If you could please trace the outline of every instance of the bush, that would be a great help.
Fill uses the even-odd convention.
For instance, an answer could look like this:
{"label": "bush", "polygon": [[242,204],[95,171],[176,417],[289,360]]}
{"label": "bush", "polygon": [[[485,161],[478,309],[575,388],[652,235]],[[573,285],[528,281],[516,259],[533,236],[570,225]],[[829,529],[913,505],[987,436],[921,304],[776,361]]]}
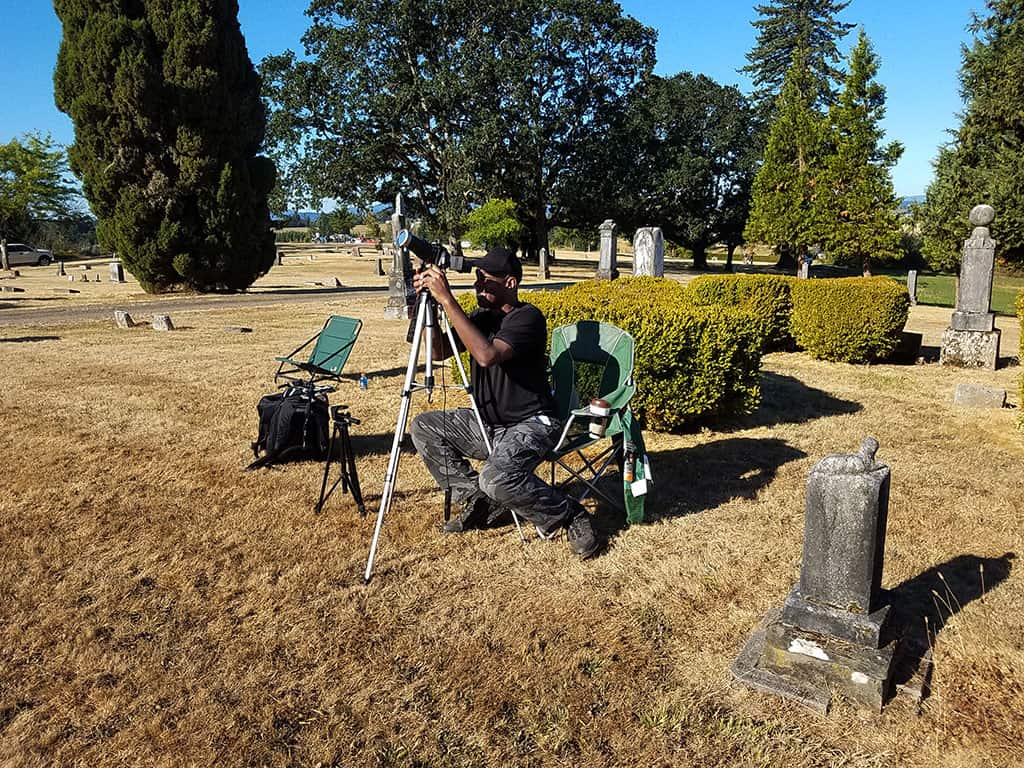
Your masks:
{"label": "bush", "polygon": [[753,311],[757,328],[765,352],[792,348],[793,342],[790,329],[792,307],[791,286],[796,278],[778,275],[735,274],[731,275],[703,275],[692,281],[686,288],[687,299],[695,306],[743,306]]}
{"label": "bush", "polygon": [[[687,301],[685,288],[674,281],[640,276],[612,281],[583,281],[558,292],[523,292],[520,298],[537,306],[546,315],[549,335],[558,326],[588,319],[612,323],[630,333],[636,342],[635,377],[638,389],[632,401],[633,412],[651,429],[676,430],[711,416],[754,412],[760,403],[760,340],[753,312],[743,307],[694,307]],[[459,301],[468,310],[475,306],[475,296],[465,295]]]}
{"label": "bush", "polygon": [[796,280],[790,285],[793,304],[791,331],[796,343],[817,359],[839,362],[859,363],[886,358],[896,347],[907,318],[910,304],[906,287],[887,277]]}

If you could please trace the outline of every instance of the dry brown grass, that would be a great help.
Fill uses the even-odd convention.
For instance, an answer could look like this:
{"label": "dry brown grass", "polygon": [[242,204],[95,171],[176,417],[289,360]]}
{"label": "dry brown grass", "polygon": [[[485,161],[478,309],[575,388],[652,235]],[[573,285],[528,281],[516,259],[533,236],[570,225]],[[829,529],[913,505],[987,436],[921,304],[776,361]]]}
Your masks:
{"label": "dry brown grass", "polygon": [[[765,359],[765,404],[758,415],[694,435],[652,435],[657,521],[623,531],[607,509],[596,509],[601,527],[613,535],[609,552],[590,563],[576,562],[563,543],[532,542],[524,552],[509,529],[444,538],[438,531],[441,499],[416,457],[404,455],[394,512],[386,522],[374,582],[360,584],[374,519],[360,519],[350,499],[337,494],[320,517],[312,514],[322,467],[312,463],[244,474],[259,396],[272,389],[273,358],[307,337],[333,312],[367,320],[347,370],[371,375],[369,391],[348,383],[333,399],[364,420],[353,432],[360,475],[370,509],[376,511],[407,353],[404,322],[380,320],[383,298],[337,297],[318,307],[239,309],[174,314],[178,332],[118,331],[106,323],[0,330],[5,483],[0,514],[0,765],[679,766],[930,766],[1019,765],[1024,723],[1024,578],[1008,556],[1022,553],[1024,438],[1013,426],[1016,412],[961,412],[949,402],[956,381],[998,384],[1014,393],[1019,367],[986,374],[943,371],[935,365],[863,367],[816,362],[800,354],[775,354]],[[798,575],[806,472],[825,454],[853,449],[867,433],[878,437],[893,477],[884,581],[936,627],[934,690],[920,716],[898,699],[879,717],[840,708],[825,720],[733,684],[726,669],[761,616],[780,602]],[[910,325],[935,346],[949,311],[915,308]],[[942,572],[962,606],[935,609],[928,591]],[[225,334],[224,325],[254,326],[252,335]],[[986,570],[984,597],[973,585],[980,563]],[[1017,349],[1016,330],[1007,328],[1003,349]]]}

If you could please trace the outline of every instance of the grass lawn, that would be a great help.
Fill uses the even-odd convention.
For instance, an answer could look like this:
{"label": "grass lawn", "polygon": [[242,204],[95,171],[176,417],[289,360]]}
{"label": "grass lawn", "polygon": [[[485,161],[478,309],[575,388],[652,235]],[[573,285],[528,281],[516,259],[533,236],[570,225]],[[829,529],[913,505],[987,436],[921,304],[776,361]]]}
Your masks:
{"label": "grass lawn", "polygon": [[[954,307],[956,303],[955,277],[951,275],[920,275],[918,279],[918,301],[923,304],[949,307]],[[1024,277],[1010,277],[997,274],[993,280],[992,301],[992,310],[1003,315],[1015,315],[1015,302],[1018,293],[1024,289]]]}
{"label": "grass lawn", "polygon": [[[0,518],[0,761],[3,766],[652,766],[1019,766],[1024,737],[1024,483],[1024,433],[1017,429],[1019,367],[967,372],[924,366],[853,366],[818,362],[801,353],[773,354],[763,360],[763,407],[750,416],[690,434],[647,434],[655,481],[650,523],[626,528],[612,509],[590,505],[611,546],[595,561],[577,562],[563,541],[519,543],[511,528],[449,536],[439,533],[442,497],[416,455],[403,455],[393,513],[385,522],[372,584],[361,582],[393,433],[407,354],[406,322],[383,320],[384,293],[367,298],[326,294],[322,304],[219,308],[173,314],[176,331],[116,330],[110,321],[0,329],[0,363],[7,372],[0,412],[6,436]],[[799,575],[807,474],[824,455],[855,450],[867,434],[877,437],[892,474],[883,586],[895,592],[901,623],[932,646],[936,667],[922,709],[899,697],[877,716],[838,705],[826,719],[733,683],[727,668],[765,613],[780,605]],[[370,517],[360,519],[350,498],[337,493],[320,516],[312,515],[323,465],[306,462],[245,474],[259,396],[272,390],[273,359],[309,337],[330,313],[365,319],[342,390],[331,397],[362,420],[352,437]],[[961,380],[1009,389],[1012,408],[995,411],[956,410],[950,396]],[[934,347],[948,321],[948,310],[917,306],[908,325]],[[460,402],[460,393],[436,394],[431,405],[417,394],[412,413]],[[1016,353],[1017,323],[1003,332],[1006,354]],[[226,333],[227,325],[249,325],[251,334]],[[363,370],[371,380],[367,391],[354,384]]]}

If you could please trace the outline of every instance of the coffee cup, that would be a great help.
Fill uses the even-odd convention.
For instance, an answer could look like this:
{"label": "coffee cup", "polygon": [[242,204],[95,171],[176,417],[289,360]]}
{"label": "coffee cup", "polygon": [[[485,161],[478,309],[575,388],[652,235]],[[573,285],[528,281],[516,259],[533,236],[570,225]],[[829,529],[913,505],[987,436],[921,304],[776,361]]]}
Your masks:
{"label": "coffee cup", "polygon": [[590,400],[589,409],[590,414],[589,433],[593,438],[599,438],[604,436],[611,410],[611,405],[608,401],[598,398]]}

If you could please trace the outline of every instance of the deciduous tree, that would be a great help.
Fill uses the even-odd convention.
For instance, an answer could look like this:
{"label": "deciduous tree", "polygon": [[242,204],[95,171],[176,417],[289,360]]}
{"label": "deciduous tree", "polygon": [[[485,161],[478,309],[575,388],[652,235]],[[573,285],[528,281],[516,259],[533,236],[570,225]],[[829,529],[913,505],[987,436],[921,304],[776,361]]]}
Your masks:
{"label": "deciduous tree", "polygon": [[265,127],[265,112],[259,97],[259,79],[250,63],[238,23],[236,0],[136,0],[120,4],[97,0],[54,0],[64,31],[54,80],[56,105],[75,122],[75,141],[69,152],[70,166],[82,180],[84,194],[98,220],[97,235],[106,246],[114,249],[147,291],[161,291],[182,283],[203,291],[244,290],[274,263],[274,245],[266,197],[273,184],[273,164],[259,154]]}

